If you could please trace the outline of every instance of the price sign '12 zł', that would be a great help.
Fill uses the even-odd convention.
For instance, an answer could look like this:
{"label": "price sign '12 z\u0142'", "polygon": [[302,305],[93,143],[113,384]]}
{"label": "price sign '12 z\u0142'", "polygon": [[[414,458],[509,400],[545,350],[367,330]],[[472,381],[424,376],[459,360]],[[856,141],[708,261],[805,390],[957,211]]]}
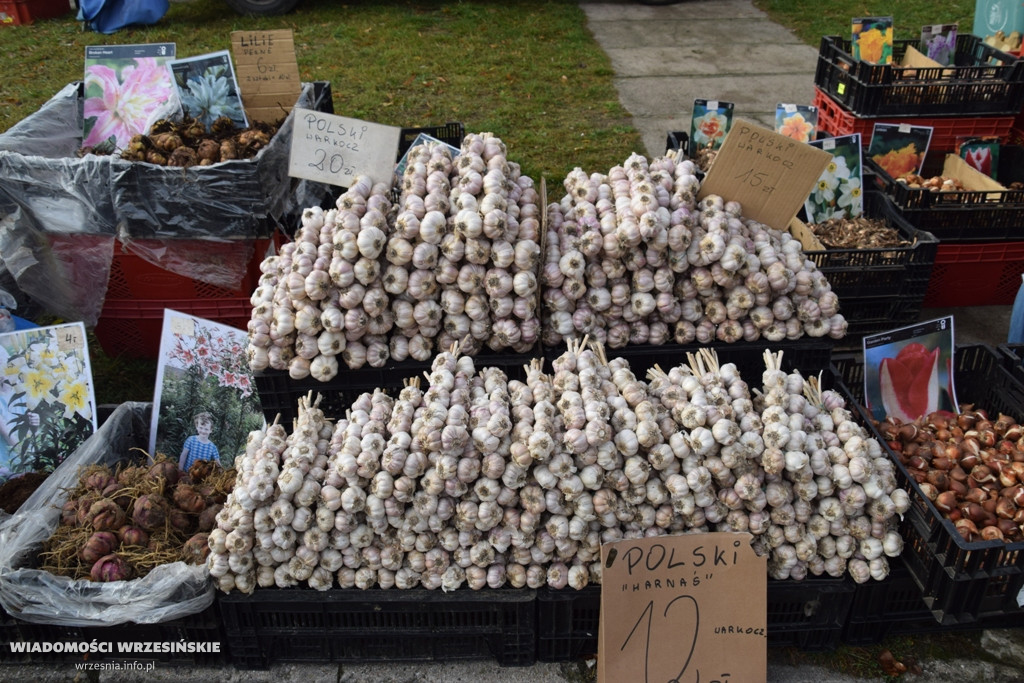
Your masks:
{"label": "price sign '12 z\u0142'", "polygon": [[401,132],[400,128],[295,107],[295,114],[289,162],[289,176],[348,188],[357,175],[367,175],[375,182],[390,182],[393,174]]}
{"label": "price sign '12 z\u0142'", "polygon": [[633,681],[640,683],[743,683],[765,680],[767,647],[766,627],[767,581],[766,557],[758,557],[751,546],[752,535],[745,533],[716,532],[645,538],[602,545],[602,580],[598,669],[598,683]]}

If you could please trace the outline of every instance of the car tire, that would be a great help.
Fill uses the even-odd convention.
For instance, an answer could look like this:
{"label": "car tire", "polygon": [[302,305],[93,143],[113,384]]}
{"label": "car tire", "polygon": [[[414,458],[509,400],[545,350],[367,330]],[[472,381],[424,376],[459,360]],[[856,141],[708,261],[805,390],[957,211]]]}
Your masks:
{"label": "car tire", "polygon": [[231,8],[240,15],[261,15],[268,16],[285,14],[293,10],[300,0],[224,0]]}

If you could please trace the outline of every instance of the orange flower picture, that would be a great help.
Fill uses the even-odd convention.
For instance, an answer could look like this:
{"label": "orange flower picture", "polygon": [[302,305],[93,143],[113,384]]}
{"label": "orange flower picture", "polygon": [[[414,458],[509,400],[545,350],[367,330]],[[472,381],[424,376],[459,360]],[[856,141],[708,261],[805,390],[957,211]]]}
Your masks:
{"label": "orange flower picture", "polygon": [[814,139],[816,133],[818,117],[817,107],[807,105],[779,104],[776,109],[775,124],[775,130],[782,135],[801,142],[809,142]]}
{"label": "orange flower picture", "polygon": [[691,125],[691,149],[698,148],[704,148],[719,149],[731,125],[734,105],[728,102],[714,101],[696,99],[694,103]]}
{"label": "orange flower picture", "polygon": [[854,19],[852,23],[852,48],[853,58],[875,64],[892,64],[893,52],[893,17],[865,17]]}
{"label": "orange flower picture", "polygon": [[899,178],[917,172],[923,161],[923,155],[917,152],[915,144],[911,142],[899,150],[890,150],[886,153],[873,155],[872,160],[885,170],[892,178]]}
{"label": "orange flower picture", "polygon": [[893,179],[921,172],[932,133],[932,126],[912,126],[900,124],[876,123],[868,149],[868,157]]}

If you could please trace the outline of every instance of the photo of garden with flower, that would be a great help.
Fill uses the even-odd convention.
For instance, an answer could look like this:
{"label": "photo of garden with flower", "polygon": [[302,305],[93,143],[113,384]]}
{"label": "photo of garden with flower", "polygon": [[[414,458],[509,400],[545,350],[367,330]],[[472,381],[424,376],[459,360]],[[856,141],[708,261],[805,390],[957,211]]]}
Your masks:
{"label": "photo of garden with flower", "polygon": [[216,446],[223,466],[230,469],[236,456],[244,453],[248,433],[263,427],[264,421],[258,396],[255,391],[246,353],[246,333],[215,322],[166,309],[153,410],[154,429],[151,437],[152,451],[177,458],[187,438],[195,433],[194,418],[201,413],[211,413],[213,425],[209,438]]}
{"label": "photo of garden with flower", "polygon": [[15,474],[31,472],[51,472],[96,430],[95,398],[84,325],[80,322],[0,334],[0,359],[4,360],[0,383],[0,483]]}
{"label": "photo of garden with flower", "polygon": [[863,199],[861,150],[860,133],[808,142],[812,146],[825,150],[826,139],[830,142],[828,150],[833,156],[805,203],[805,209],[808,223],[818,223],[834,218],[852,218],[863,214]]}

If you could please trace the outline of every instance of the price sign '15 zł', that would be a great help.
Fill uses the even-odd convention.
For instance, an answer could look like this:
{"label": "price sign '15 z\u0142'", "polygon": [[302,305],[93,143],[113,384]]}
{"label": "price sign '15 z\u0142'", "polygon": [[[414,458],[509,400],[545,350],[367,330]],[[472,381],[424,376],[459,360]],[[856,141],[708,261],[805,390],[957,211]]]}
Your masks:
{"label": "price sign '15 z\u0142'", "polygon": [[751,546],[752,535],[745,533],[714,532],[628,540],[602,545],[602,579],[598,667],[598,683],[629,681],[644,683],[745,683],[765,680],[767,647],[766,626],[766,557],[758,557]]}
{"label": "price sign '15 z\u0142'", "polygon": [[357,175],[367,175],[375,182],[389,182],[392,176],[401,132],[400,128],[295,107],[295,116],[288,172],[290,176],[348,188]]}

